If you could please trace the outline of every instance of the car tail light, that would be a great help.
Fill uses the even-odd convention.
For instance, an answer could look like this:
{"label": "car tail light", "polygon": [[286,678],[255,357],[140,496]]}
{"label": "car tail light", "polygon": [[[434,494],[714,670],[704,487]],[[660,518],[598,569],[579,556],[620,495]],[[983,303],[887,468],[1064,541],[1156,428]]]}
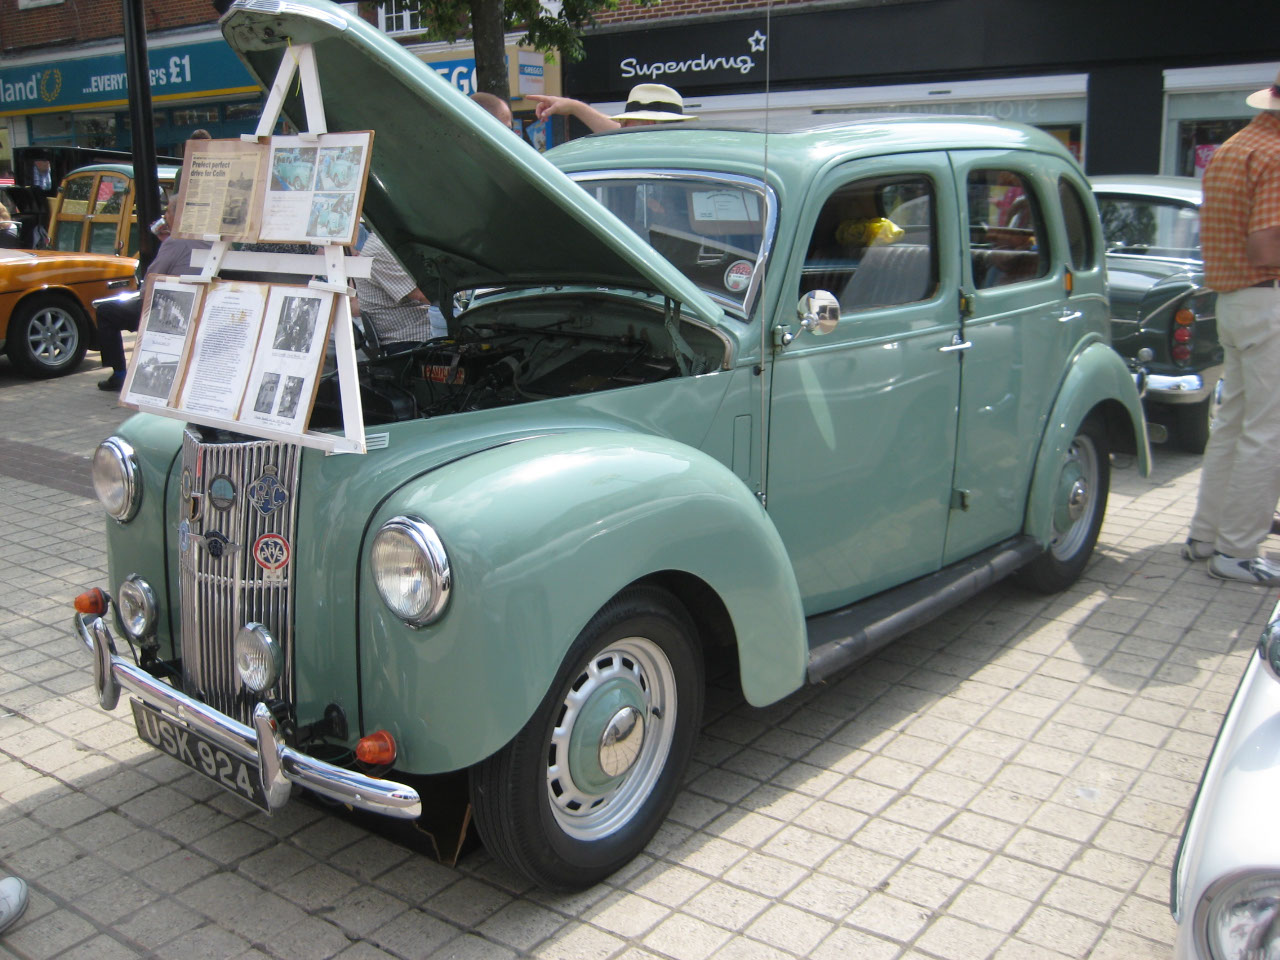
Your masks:
{"label": "car tail light", "polygon": [[1192,347],[1195,337],[1194,327],[1197,317],[1195,311],[1189,307],[1184,307],[1176,312],[1174,316],[1174,324],[1171,333],[1172,342],[1170,352],[1171,358],[1175,363],[1186,364],[1190,362],[1192,354]]}

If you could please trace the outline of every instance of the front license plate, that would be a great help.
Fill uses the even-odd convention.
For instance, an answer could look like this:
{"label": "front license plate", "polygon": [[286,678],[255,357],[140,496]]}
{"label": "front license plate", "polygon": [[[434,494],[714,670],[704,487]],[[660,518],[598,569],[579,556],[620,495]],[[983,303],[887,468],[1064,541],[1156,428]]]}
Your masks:
{"label": "front license plate", "polygon": [[130,700],[136,726],[141,738],[264,811],[269,812],[257,765],[243,760],[231,752],[137,700]]}

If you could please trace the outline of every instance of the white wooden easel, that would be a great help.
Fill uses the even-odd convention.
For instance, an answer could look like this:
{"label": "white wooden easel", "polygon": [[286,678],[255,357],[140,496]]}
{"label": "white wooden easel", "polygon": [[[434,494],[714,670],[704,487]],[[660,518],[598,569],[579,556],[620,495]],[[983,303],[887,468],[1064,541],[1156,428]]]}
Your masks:
{"label": "white wooden easel", "polygon": [[[348,257],[340,244],[325,244],[323,254],[262,253],[230,250],[230,242],[216,234],[203,238],[213,244],[209,250],[192,252],[192,265],[202,267],[199,274],[181,276],[181,281],[208,284],[224,269],[285,273],[326,279],[310,279],[308,287],[335,293],[334,338],[343,427],[342,434],[305,431],[300,434],[185,412],[181,414],[187,421],[245,432],[268,439],[297,443],[331,453],[363,453],[367,451],[348,293],[348,279],[369,277],[371,263],[366,257]],[[241,134],[242,141],[257,142],[270,137],[278,120],[288,88],[298,74],[301,83],[308,130],[299,132],[300,139],[313,140],[328,132],[316,68],[314,49],[308,44],[287,47],[254,134]]]}

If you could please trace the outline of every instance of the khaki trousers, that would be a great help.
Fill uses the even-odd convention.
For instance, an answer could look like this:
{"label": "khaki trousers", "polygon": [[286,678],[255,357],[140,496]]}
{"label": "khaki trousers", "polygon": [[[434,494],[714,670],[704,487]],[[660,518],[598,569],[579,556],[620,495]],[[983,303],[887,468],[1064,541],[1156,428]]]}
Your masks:
{"label": "khaki trousers", "polygon": [[1217,550],[1235,558],[1254,558],[1268,533],[1280,493],[1280,289],[1248,288],[1219,295],[1217,302],[1218,334],[1224,349],[1223,401],[1204,455],[1197,506],[1190,527],[1191,539],[1212,542]]}

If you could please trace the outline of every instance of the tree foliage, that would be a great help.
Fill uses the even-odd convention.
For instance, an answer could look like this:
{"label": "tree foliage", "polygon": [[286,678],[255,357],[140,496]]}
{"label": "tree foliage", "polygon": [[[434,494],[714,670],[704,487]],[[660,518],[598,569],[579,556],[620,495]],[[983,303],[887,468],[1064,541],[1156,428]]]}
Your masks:
{"label": "tree foliage", "polygon": [[[504,37],[506,33],[524,29],[523,42],[553,57],[557,52],[569,60],[580,60],[584,50],[580,32],[593,24],[596,13],[617,8],[620,0],[565,0],[561,3],[550,3],[545,0],[416,0],[422,27],[431,39],[450,41],[470,35],[475,47],[478,88],[507,99],[509,94],[504,54]],[[636,0],[638,5],[649,6],[659,0]]]}

